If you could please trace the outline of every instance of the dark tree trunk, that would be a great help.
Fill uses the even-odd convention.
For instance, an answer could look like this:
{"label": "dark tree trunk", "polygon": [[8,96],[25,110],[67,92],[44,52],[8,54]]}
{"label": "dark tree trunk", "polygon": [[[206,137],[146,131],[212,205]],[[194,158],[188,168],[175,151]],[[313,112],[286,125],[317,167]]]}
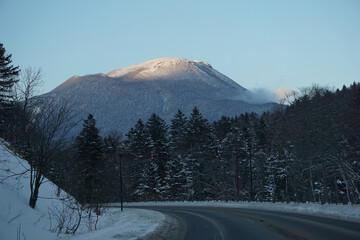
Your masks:
{"label": "dark tree trunk", "polygon": [[41,185],[42,175],[41,173],[33,170],[33,168],[31,168],[31,179],[32,181],[30,185],[30,189],[31,193],[29,201],[29,205],[31,208],[35,208],[38,197],[40,185]]}

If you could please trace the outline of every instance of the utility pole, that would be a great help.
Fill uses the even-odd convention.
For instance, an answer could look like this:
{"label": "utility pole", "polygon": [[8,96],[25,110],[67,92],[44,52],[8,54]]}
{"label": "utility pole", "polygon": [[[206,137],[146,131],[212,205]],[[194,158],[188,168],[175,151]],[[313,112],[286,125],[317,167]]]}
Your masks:
{"label": "utility pole", "polygon": [[150,201],[152,196],[151,195],[151,189],[150,185],[151,183],[150,179],[151,171],[151,166],[155,159],[154,154],[155,156],[155,151],[154,146],[151,150],[150,155],[150,161],[148,171],[148,201]]}
{"label": "utility pole", "polygon": [[236,155],[235,160],[236,176],[236,200],[239,201],[239,169],[238,160],[239,156],[238,151],[238,133],[236,133],[235,140]]}
{"label": "utility pole", "polygon": [[252,143],[250,143],[250,148],[249,159],[250,175],[250,201],[253,201],[253,174],[252,159]]}
{"label": "utility pole", "polygon": [[121,211],[123,211],[123,184],[122,169],[122,154],[119,154],[119,164],[120,180],[120,199],[121,207]]}

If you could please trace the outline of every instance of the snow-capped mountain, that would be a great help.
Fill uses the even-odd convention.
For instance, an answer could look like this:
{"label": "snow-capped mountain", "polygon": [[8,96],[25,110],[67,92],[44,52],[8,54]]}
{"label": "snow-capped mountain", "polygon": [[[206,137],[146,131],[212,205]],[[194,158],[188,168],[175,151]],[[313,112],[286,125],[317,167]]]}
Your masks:
{"label": "snow-capped mountain", "polygon": [[106,75],[113,78],[117,78],[121,77],[125,79],[141,81],[142,80],[170,80],[175,81],[198,80],[217,88],[223,87],[227,85],[244,92],[244,89],[229,78],[212,68],[212,66],[208,63],[196,60],[190,60],[182,58],[161,58],[148,61],[144,63],[131,66],[110,71]]}
{"label": "snow-capped mountain", "polygon": [[74,76],[47,94],[51,96],[69,99],[76,104],[76,109],[84,119],[88,113],[92,113],[97,121],[98,125],[103,132],[114,130],[119,130],[126,133],[136,122],[140,118],[146,121],[153,112],[167,120],[171,119],[179,108],[186,114],[190,114],[193,108],[197,106],[202,114],[209,120],[216,120],[223,115],[233,116],[252,111],[259,113],[269,109],[273,104],[252,104],[245,101],[252,94],[228,77],[213,69],[211,65],[205,62],[180,58],[159,58],[139,64],[113,70],[105,74],[93,74],[82,76]]}

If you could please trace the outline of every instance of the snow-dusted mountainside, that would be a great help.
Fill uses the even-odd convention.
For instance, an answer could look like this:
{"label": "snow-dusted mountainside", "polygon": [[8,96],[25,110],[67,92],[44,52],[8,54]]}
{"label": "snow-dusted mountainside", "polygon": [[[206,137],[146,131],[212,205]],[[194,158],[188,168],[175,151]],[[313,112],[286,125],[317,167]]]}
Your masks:
{"label": "snow-dusted mountainside", "polygon": [[113,70],[105,74],[95,74],[72,77],[49,93],[47,95],[69,99],[76,104],[77,109],[83,118],[88,114],[92,113],[102,131],[120,130],[126,133],[140,118],[146,121],[152,113],[156,113],[166,120],[170,120],[179,108],[186,114],[190,114],[193,108],[197,106],[205,117],[210,120],[219,119],[222,115],[233,116],[252,111],[259,113],[269,109],[273,104],[252,104],[245,101],[252,93],[213,68],[210,64],[200,61],[181,58],[160,58],[127,67]]}
{"label": "snow-dusted mountainside", "polygon": [[148,61],[144,63],[131,66],[110,71],[106,75],[113,78],[122,78],[125,80],[135,81],[150,80],[190,81],[197,80],[216,88],[227,87],[237,89],[241,95],[241,93],[246,90],[232,80],[214,69],[208,63],[196,60],[190,60],[182,58],[161,58]]}

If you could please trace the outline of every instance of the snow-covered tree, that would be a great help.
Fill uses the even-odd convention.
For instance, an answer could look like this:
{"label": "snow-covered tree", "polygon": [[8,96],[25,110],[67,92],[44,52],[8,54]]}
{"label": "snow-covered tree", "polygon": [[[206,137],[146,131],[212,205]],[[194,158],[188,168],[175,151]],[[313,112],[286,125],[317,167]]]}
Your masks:
{"label": "snow-covered tree", "polygon": [[208,195],[209,182],[208,181],[211,173],[204,169],[210,167],[208,160],[213,156],[211,153],[211,128],[206,118],[205,120],[202,115],[196,107],[193,110],[189,120],[187,128],[188,130],[187,134],[188,152],[189,154],[188,161],[192,176],[193,185],[190,190],[189,193],[194,195],[189,196],[191,200],[197,199],[200,200],[206,199]]}
{"label": "snow-covered tree", "polygon": [[146,124],[147,138],[147,145],[151,151],[149,154],[149,156],[151,163],[150,169],[149,176],[154,182],[150,181],[150,191],[152,191],[155,199],[168,199],[169,195],[170,186],[167,177],[167,172],[169,165],[167,164],[170,159],[169,145],[168,134],[168,127],[164,120],[155,114],[152,114]]}
{"label": "snow-covered tree", "polygon": [[134,201],[141,200],[145,200],[145,194],[149,192],[139,191],[139,186],[142,186],[149,181],[144,175],[149,167],[148,167],[150,160],[150,154],[151,150],[147,144],[148,135],[146,130],[145,125],[140,118],[135,125],[126,135],[126,137],[123,143],[125,150],[131,154],[131,158],[127,161],[124,161],[124,185],[125,189],[128,189],[131,194],[127,197]]}
{"label": "snow-covered tree", "polygon": [[171,121],[169,141],[170,149],[170,160],[167,167],[167,181],[169,182],[171,199],[174,200],[188,200],[189,192],[193,183],[191,171],[189,165],[187,147],[188,144],[186,140],[187,134],[187,119],[183,113],[179,109]]}

